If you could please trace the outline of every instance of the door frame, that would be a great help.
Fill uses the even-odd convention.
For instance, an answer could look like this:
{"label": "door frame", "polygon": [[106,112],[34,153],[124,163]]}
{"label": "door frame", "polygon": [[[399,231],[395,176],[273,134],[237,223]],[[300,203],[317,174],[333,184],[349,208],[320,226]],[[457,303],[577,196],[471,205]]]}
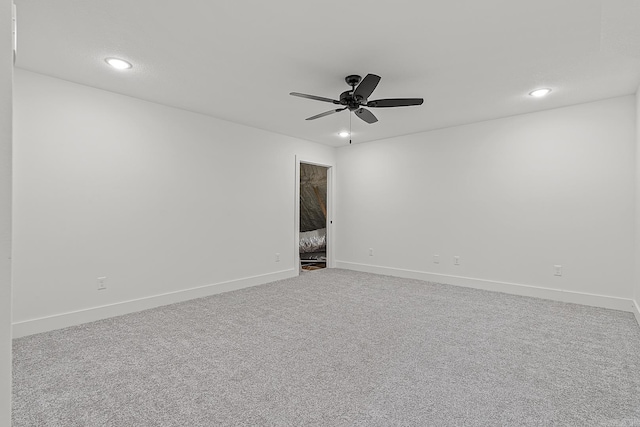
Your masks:
{"label": "door frame", "polygon": [[335,165],[327,164],[307,159],[296,155],[295,158],[295,172],[294,233],[294,268],[297,268],[299,275],[300,269],[299,247],[300,223],[300,164],[303,163],[327,168],[327,198],[326,202],[327,216],[326,222],[327,234],[327,257],[326,268],[335,268],[334,247],[335,249],[333,220],[334,214],[334,194],[335,172],[334,174]]}

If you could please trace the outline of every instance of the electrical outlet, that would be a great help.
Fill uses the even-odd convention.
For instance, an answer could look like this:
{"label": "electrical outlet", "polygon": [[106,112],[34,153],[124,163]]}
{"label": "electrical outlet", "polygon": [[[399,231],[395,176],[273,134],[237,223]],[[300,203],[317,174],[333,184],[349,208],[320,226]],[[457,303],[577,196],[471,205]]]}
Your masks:
{"label": "electrical outlet", "polygon": [[554,276],[562,276],[562,265],[554,265]]}
{"label": "electrical outlet", "polygon": [[369,248],[369,256],[373,256],[374,255],[374,251],[373,248]]}
{"label": "electrical outlet", "polygon": [[276,253],[275,256],[275,262],[280,262],[280,253]]}
{"label": "electrical outlet", "polygon": [[438,264],[440,263],[440,256],[438,254],[434,254],[433,257],[433,263]]}
{"label": "electrical outlet", "polygon": [[98,277],[97,280],[97,290],[105,290],[107,289],[107,285],[106,280],[107,282],[107,277]]}
{"label": "electrical outlet", "polygon": [[454,256],[453,259],[453,264],[456,265],[460,265],[460,257],[458,256]]}

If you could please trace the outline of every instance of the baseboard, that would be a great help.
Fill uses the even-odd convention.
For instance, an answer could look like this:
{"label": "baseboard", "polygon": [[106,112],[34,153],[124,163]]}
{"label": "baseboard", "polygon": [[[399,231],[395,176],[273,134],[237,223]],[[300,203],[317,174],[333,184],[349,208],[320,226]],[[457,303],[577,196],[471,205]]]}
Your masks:
{"label": "baseboard", "polygon": [[131,313],[166,305],[259,285],[296,276],[299,272],[295,269],[290,269],[267,274],[249,277],[213,284],[127,301],[70,312],[34,319],[13,323],[13,338],[17,338],[58,329]]}
{"label": "baseboard", "polygon": [[410,270],[341,261],[336,261],[336,267],[346,269],[385,275],[422,280],[446,284],[473,288],[552,300],[605,308],[631,312],[635,312],[637,319],[640,315],[637,305],[633,300],[615,297],[540,287],[535,286],[465,277],[432,273]]}

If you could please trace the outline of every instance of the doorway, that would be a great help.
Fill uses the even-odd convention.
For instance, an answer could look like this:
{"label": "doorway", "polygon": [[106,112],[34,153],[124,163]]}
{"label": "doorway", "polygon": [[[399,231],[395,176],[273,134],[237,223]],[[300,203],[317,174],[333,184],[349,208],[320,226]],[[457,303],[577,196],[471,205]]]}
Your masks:
{"label": "doorway", "polygon": [[322,269],[327,267],[328,229],[328,186],[329,168],[324,166],[301,162],[299,178],[299,257],[302,270],[307,271]]}

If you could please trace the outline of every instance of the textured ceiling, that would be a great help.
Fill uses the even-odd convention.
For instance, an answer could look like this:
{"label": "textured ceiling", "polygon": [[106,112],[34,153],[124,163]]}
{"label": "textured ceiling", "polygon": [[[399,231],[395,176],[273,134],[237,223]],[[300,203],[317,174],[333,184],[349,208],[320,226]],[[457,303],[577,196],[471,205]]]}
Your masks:
{"label": "textured ceiling", "polygon": [[[336,146],[347,144],[336,133],[349,127],[349,113],[343,112],[313,121],[303,119],[332,108],[330,104],[288,96],[293,91],[334,98],[349,87],[343,82],[347,74],[377,73],[383,79],[371,98],[402,97],[424,97],[423,106],[374,110],[380,121],[370,126],[353,116],[353,139],[356,143],[634,93],[640,81],[640,2],[636,0],[547,0],[525,1],[503,0],[405,0],[368,2],[277,0],[270,1],[246,0],[208,2],[200,0],[15,0],[18,8],[18,67],[79,83],[209,115],[274,132]],[[106,67],[104,58],[112,56],[128,59],[135,67],[122,73]],[[533,99],[526,94],[536,87],[550,87],[555,91],[545,99]]]}

